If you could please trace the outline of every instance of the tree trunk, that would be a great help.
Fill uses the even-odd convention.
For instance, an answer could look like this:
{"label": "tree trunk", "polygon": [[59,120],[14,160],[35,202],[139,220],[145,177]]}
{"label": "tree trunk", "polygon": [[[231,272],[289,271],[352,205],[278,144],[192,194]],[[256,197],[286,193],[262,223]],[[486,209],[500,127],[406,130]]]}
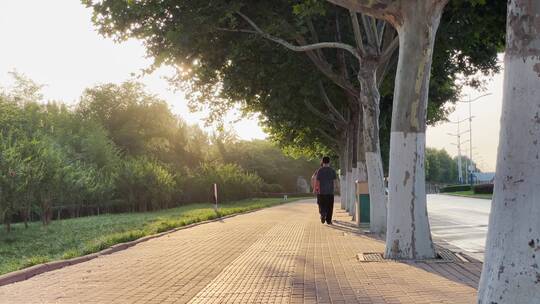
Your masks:
{"label": "tree trunk", "polygon": [[352,174],[352,149],[353,141],[350,134],[351,134],[352,127],[351,126],[351,122],[347,127],[347,150],[346,161],[347,159],[346,168],[346,187],[345,210],[350,214],[351,203],[350,201],[352,186],[351,188]]}
{"label": "tree trunk", "polygon": [[354,113],[353,111],[352,130],[351,134],[352,140],[352,157],[351,161],[352,171],[352,177],[350,187],[351,187],[350,194],[350,201],[351,205],[349,214],[352,216],[352,220],[355,221],[356,219],[356,182],[359,177],[358,162],[358,149],[359,145],[358,136],[360,121],[360,117],[358,112]]}
{"label": "tree trunk", "polygon": [[[368,178],[367,173],[364,142],[363,138],[364,128],[362,121],[363,114],[362,109],[359,114],[359,119],[360,121],[356,136],[357,136],[357,165],[358,171],[357,182],[366,182]],[[357,192],[356,193],[357,186],[355,183],[355,189],[354,193],[356,205],[355,212],[355,219],[360,225],[360,211]]]}
{"label": "tree trunk", "polygon": [[540,296],[540,205],[538,200],[540,196],[540,159],[539,155],[540,131],[540,1],[513,0],[509,1],[507,29],[507,47],[505,57],[504,93],[495,185],[486,246],[485,261],[479,286],[478,303],[538,303]]}
{"label": "tree trunk", "polygon": [[439,0],[423,1],[418,0],[404,5],[401,9],[402,19],[396,25],[400,40],[399,57],[396,78],[392,122],[390,150],[389,187],[388,222],[385,257],[397,259],[418,259],[433,258],[435,254],[431,237],[426,202],[424,161],[426,117],[431,63],[435,37],[444,5],[447,1]]}
{"label": "tree trunk", "polygon": [[343,203],[343,210],[347,211],[348,205],[348,178],[347,165],[344,169],[344,173],[343,177],[344,177],[343,189],[343,193],[341,198]]}
{"label": "tree trunk", "polygon": [[350,193],[351,197],[350,199],[351,201],[351,209],[350,214],[352,217],[352,221],[356,221],[357,204],[356,195],[356,183],[359,177],[359,170],[357,166],[359,164],[356,162],[354,162],[353,173],[351,184],[351,188],[352,188]]}
{"label": "tree trunk", "polygon": [[47,212],[47,218],[46,216],[47,225],[49,225],[52,221],[53,212],[51,206],[49,205]]}
{"label": "tree trunk", "polygon": [[348,149],[349,151],[348,140],[347,143],[344,153],[344,159],[343,176],[344,180],[343,185],[343,191],[342,195],[343,209],[344,210],[346,211],[348,207],[348,164],[349,158]]}
{"label": "tree trunk", "polygon": [[340,199],[341,209],[344,210],[346,205],[345,206],[346,200],[345,201],[346,194],[346,179],[347,157],[346,144],[344,144],[342,149],[340,153]]}
{"label": "tree trunk", "polygon": [[24,211],[23,212],[24,224],[26,230],[28,227],[28,222],[30,213],[29,208],[30,207],[26,207]]}
{"label": "tree trunk", "polygon": [[7,233],[10,233],[11,231],[11,216],[12,216],[10,211],[8,210],[5,215],[4,218],[5,225]]}
{"label": "tree trunk", "polygon": [[362,64],[358,77],[362,89],[361,94],[363,108],[364,138],[365,155],[367,170],[370,201],[370,232],[385,234],[386,231],[387,211],[387,201],[384,182],[384,174],[379,139],[379,130],[380,96],[377,85],[376,77],[377,65],[377,61],[367,61]]}
{"label": "tree trunk", "polygon": [[48,199],[43,199],[41,203],[42,222],[44,226],[46,226],[48,225],[48,221],[49,207]]}
{"label": "tree trunk", "polygon": [[44,206],[42,203],[41,212],[41,220],[43,225],[46,226],[46,211]]}
{"label": "tree trunk", "polygon": [[354,192],[355,186],[354,182],[355,176],[355,170],[352,169],[356,167],[356,158],[355,154],[356,150],[355,144],[356,144],[355,134],[356,129],[355,123],[357,123],[357,119],[355,113],[351,113],[351,120],[348,127],[347,136],[348,143],[347,176],[347,206],[346,210],[351,217],[355,213],[353,212],[354,204]]}
{"label": "tree trunk", "polygon": [[[368,176],[367,175],[366,161],[365,154],[365,144],[363,139],[364,127],[362,121],[361,123],[360,121],[359,126],[357,133],[357,157],[358,177],[358,181],[363,182],[367,181]],[[363,112],[359,113],[360,119],[364,119],[361,117],[363,116]]]}

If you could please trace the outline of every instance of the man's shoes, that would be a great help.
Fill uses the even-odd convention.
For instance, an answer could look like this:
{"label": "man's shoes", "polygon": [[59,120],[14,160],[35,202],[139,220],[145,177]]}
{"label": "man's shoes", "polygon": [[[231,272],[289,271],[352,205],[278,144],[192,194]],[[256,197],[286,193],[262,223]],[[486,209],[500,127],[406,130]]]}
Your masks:
{"label": "man's shoes", "polygon": [[333,225],[332,221],[328,221],[327,224],[328,225]]}
{"label": "man's shoes", "polygon": [[320,220],[321,218],[321,223],[324,224],[325,223],[325,219],[322,215],[321,217]]}

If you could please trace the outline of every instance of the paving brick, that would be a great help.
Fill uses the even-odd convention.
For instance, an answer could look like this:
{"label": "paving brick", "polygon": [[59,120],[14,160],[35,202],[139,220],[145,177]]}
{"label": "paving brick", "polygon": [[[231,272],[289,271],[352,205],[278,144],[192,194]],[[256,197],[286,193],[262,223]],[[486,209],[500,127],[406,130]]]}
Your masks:
{"label": "paving brick", "polygon": [[371,235],[364,235],[357,230],[346,213],[338,209],[339,201],[336,202],[335,225],[331,226],[321,224],[316,213],[316,205],[312,200],[284,205],[183,230],[139,244],[128,249],[83,263],[39,275],[28,280],[0,287],[0,303],[250,303],[331,303],[335,304],[362,303],[474,303],[482,263],[375,262],[361,264],[357,259],[357,253],[383,251],[385,243]]}

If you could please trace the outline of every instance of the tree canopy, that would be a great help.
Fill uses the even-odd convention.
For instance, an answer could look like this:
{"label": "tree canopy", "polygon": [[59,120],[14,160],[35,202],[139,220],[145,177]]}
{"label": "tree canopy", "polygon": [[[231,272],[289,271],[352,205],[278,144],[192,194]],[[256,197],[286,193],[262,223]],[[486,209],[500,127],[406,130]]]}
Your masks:
{"label": "tree canopy", "polygon": [[[328,93],[339,108],[345,103],[342,91],[315,67],[305,55],[291,52],[261,36],[244,30],[251,28],[237,12],[247,16],[266,32],[294,44],[322,41],[336,41],[336,35],[345,42],[354,38],[347,11],[323,1],[278,1],[253,3],[248,1],[219,1],[210,3],[202,1],[185,1],[165,2],[152,1],[136,2],[100,1],[84,0],[83,2],[94,9],[94,21],[101,33],[119,40],[134,38],[143,40],[149,56],[154,59],[155,66],[166,64],[178,67],[177,83],[187,89],[195,106],[202,103],[208,105],[213,109],[211,118],[216,119],[224,110],[240,104],[245,111],[261,113],[268,131],[286,146],[332,149],[332,142],[314,128],[331,130],[332,126],[324,123],[304,108],[306,99],[318,109],[325,109],[318,87],[319,81],[323,81]],[[459,98],[461,86],[456,80],[465,75],[466,83],[477,86],[481,84],[471,76],[479,74],[485,75],[498,70],[496,59],[497,52],[502,50],[504,42],[503,24],[506,9],[503,2],[453,0],[449,5],[444,15],[437,40],[431,81],[428,121],[434,123],[445,118],[449,110],[444,105]],[[392,101],[393,77],[389,76],[381,88],[381,133],[383,139],[388,138],[389,122]],[[328,69],[339,76],[339,59],[342,52],[326,48],[323,53],[330,65]],[[355,75],[354,65],[349,64],[350,74]],[[350,54],[344,54],[346,61],[353,62]],[[357,86],[353,80],[350,85]]]}

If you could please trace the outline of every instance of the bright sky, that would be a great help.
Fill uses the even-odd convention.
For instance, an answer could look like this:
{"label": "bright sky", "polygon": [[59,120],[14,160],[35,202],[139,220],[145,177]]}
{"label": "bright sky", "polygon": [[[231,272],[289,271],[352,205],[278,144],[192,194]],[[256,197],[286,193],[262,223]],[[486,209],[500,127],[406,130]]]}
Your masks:
{"label": "bright sky", "polygon": [[[462,100],[474,99],[485,94],[492,94],[481,98],[471,104],[471,112],[473,117],[472,124],[472,142],[473,160],[483,172],[494,172],[495,168],[499,138],[500,120],[502,104],[503,89],[503,75],[501,73],[494,76],[487,84],[484,91],[478,91],[468,88],[463,91],[464,96]],[[457,138],[447,133],[457,134],[457,124],[449,123],[442,123],[433,127],[429,127],[427,131],[427,146],[440,149],[443,148],[451,155],[457,155],[457,147],[451,143],[457,143]],[[454,112],[449,116],[449,120],[455,122],[469,118],[469,105],[466,103],[457,103]],[[469,156],[469,141],[462,145],[462,154]],[[461,132],[469,130],[469,122],[466,121],[460,124]],[[469,140],[469,133],[462,135],[461,142]]]}
{"label": "bright sky", "polygon": [[[144,58],[145,54],[144,48],[140,42],[134,41],[118,44],[99,35],[91,22],[91,11],[85,7],[77,0],[56,0],[52,1],[34,0],[0,0],[0,34],[2,46],[0,60],[0,86],[6,87],[10,84],[8,72],[15,69],[41,84],[45,84],[44,94],[47,99],[60,100],[67,103],[75,103],[84,89],[100,83],[120,83],[133,78],[133,73],[140,74],[140,70],[151,65],[151,60]],[[189,122],[203,126],[204,113],[189,113],[183,93],[173,93],[164,77],[172,73],[171,69],[164,68],[139,80],[147,86],[148,91],[158,95],[169,103],[173,111]],[[231,126],[241,139],[266,138],[255,119],[245,119]],[[237,116],[230,112],[226,119],[228,121],[236,120]]]}
{"label": "bright sky", "polygon": [[[131,79],[133,72],[137,74],[152,62],[145,58],[144,49],[140,42],[134,41],[118,44],[97,34],[90,20],[91,12],[76,0],[0,0],[0,34],[2,46],[0,60],[0,86],[9,86],[8,72],[16,69],[40,84],[45,84],[44,93],[46,98],[72,103],[76,102],[84,89],[96,84],[109,82],[118,83]],[[494,94],[479,100],[472,105],[473,121],[473,158],[483,171],[494,171],[499,129],[500,112],[502,101],[502,76],[498,75],[489,84],[486,92],[464,91],[473,98],[487,92]],[[152,75],[147,76],[140,80],[147,85],[149,91],[158,95],[169,103],[174,112],[181,115],[186,121],[203,126],[204,113],[189,113],[183,93],[171,91],[164,77],[172,72],[164,67]],[[456,133],[456,125],[447,123],[428,128],[427,137],[427,145],[431,147],[444,148],[452,155],[457,155],[457,148],[450,143],[456,141],[455,137],[451,137],[446,133]],[[245,119],[231,126],[242,139],[262,138],[266,136],[255,119]],[[468,117],[468,105],[459,103],[450,118],[454,121]],[[235,115],[229,114],[227,120],[235,120]],[[463,124],[461,130],[467,130],[469,125]],[[464,153],[468,153],[468,145]]]}

